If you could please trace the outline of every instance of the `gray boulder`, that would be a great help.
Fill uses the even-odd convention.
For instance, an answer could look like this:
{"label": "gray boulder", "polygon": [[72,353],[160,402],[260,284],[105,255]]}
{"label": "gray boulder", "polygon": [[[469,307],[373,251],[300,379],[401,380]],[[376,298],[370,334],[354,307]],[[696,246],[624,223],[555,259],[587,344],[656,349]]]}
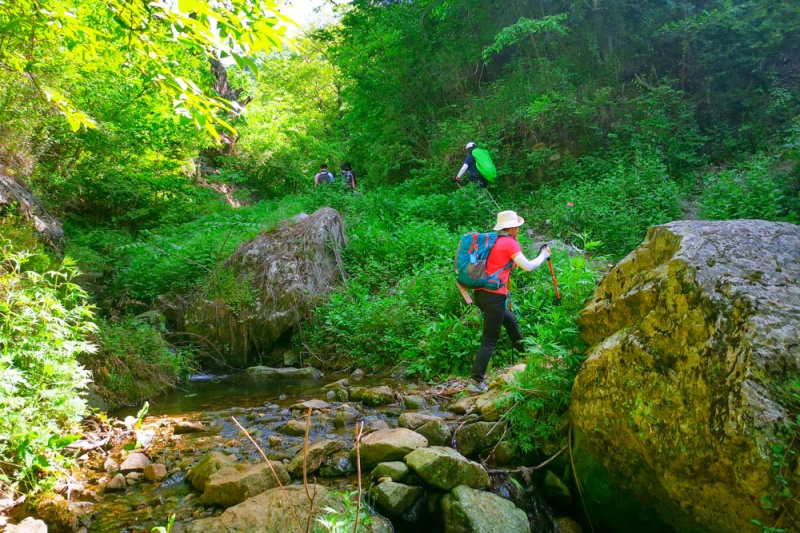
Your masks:
{"label": "gray boulder", "polygon": [[32,517],[27,517],[18,524],[14,525],[10,524],[6,526],[5,531],[7,533],[48,533],[48,526],[41,520],[36,519]]}
{"label": "gray boulder", "polygon": [[403,461],[392,461],[378,464],[373,470],[370,477],[371,480],[376,481],[387,477],[396,482],[402,481],[409,475],[409,468]]}
{"label": "gray boulder", "polygon": [[[323,440],[309,445],[305,454],[306,460],[306,472],[309,474],[317,471],[329,457],[340,450],[344,447],[344,442],[333,440]],[[302,476],[304,454],[302,450],[290,461],[286,468],[290,475],[294,477]]]}
{"label": "gray boulder", "polygon": [[348,452],[338,452],[327,458],[319,470],[319,475],[324,478],[341,477],[356,472],[356,466],[350,461],[350,456]]}
{"label": "gray boulder", "polygon": [[[383,462],[401,460],[409,453],[416,449],[425,447],[429,444],[424,437],[406,428],[389,429],[379,430],[362,437],[360,449],[362,467],[368,468]],[[355,447],[351,452],[351,460],[355,459]]]}
{"label": "gray boulder", "polygon": [[473,489],[466,486],[459,486],[443,497],[441,501],[441,507],[445,533],[530,533],[530,525],[525,512],[518,508],[510,501],[491,493]]}
{"label": "gray boulder", "polygon": [[[278,486],[278,482],[266,461],[255,465],[248,465],[240,464],[224,467],[212,474],[208,479],[201,500],[205,505],[215,505],[221,507],[230,507],[238,504],[251,497]],[[282,486],[290,483],[290,478],[283,464],[274,460],[271,464]]]}
{"label": "gray boulder", "polygon": [[274,368],[262,366],[255,366],[247,368],[247,373],[252,376],[262,379],[290,379],[303,380],[320,379],[325,376],[318,370],[311,367],[295,368]]}
{"label": "gray boulder", "polygon": [[451,448],[445,447],[432,447],[418,449],[407,455],[405,459],[406,463],[423,481],[432,486],[446,491],[460,485],[464,485],[474,488],[485,488],[489,486],[490,482],[487,472],[478,464],[467,459]]}
{"label": "gray boulder", "polygon": [[[274,488],[248,499],[241,503],[227,509],[218,517],[201,519],[191,524],[188,529],[189,533],[243,533],[247,532],[270,533],[284,533],[298,530],[292,511],[293,508],[304,529],[311,506],[304,487],[300,485],[285,486],[285,493],[279,488]],[[324,507],[330,507],[341,512],[343,508],[342,502],[332,497],[323,485],[309,485],[309,491],[315,494],[312,520],[312,524],[316,524],[316,519],[325,514]]]}
{"label": "gray boulder", "polygon": [[[792,414],[790,383],[800,368],[800,226],[754,220],[722,222],[680,221],[652,228],[641,246],[617,264],[602,280],[580,317],[583,338],[590,346],[587,359],[575,381],[570,409],[576,446],[574,455],[592,518],[617,528],[638,526],[623,522],[647,510],[676,531],[734,532],[752,529],[751,519],[791,530],[800,529],[800,506],[796,499],[783,501],[778,511],[764,508],[761,497],[781,490],[773,466],[773,449],[787,445],[785,420]],[[800,472],[783,469],[789,487],[800,487]]]}
{"label": "gray boulder", "polygon": [[388,405],[395,401],[394,394],[388,386],[382,386],[373,388],[364,391],[361,400],[365,405],[374,406]]}
{"label": "gray boulder", "polygon": [[370,495],[374,500],[379,511],[383,514],[390,517],[400,517],[410,509],[419,499],[423,495],[424,491],[421,487],[414,487],[391,481],[385,481],[372,487],[370,491]]}
{"label": "gray boulder", "polygon": [[456,434],[456,445],[458,450],[465,455],[471,457],[476,457],[483,451],[496,445],[505,434],[506,426],[506,422],[477,422],[463,426]]}
{"label": "gray boulder", "polygon": [[414,430],[426,423],[438,418],[430,414],[410,412],[405,412],[400,415],[398,419],[398,426]]}
{"label": "gray boulder", "polygon": [[450,442],[452,435],[452,429],[441,418],[435,418],[429,421],[415,429],[416,432],[424,436],[428,441],[429,445],[434,446],[444,446]]}
{"label": "gray boulder", "polygon": [[[262,233],[252,241],[242,244],[224,263],[222,268],[230,273],[236,286],[248,292],[247,296],[251,303],[232,305],[226,300],[227,294],[214,291],[214,283],[207,284],[208,289],[197,295],[189,305],[184,318],[185,327],[188,332],[201,335],[209,343],[220,348],[227,364],[243,368],[261,359],[259,354],[271,354],[273,346],[285,334],[311,313],[318,299],[342,281],[344,273],[340,253],[346,242],[342,217],[336,210],[326,207],[303,219],[283,222],[279,229]],[[284,363],[282,354],[269,363],[278,364]]]}
{"label": "gray boulder", "polygon": [[146,466],[150,465],[151,461],[147,455],[138,452],[134,452],[127,457],[120,466],[121,473],[126,474],[132,472],[143,472]]}

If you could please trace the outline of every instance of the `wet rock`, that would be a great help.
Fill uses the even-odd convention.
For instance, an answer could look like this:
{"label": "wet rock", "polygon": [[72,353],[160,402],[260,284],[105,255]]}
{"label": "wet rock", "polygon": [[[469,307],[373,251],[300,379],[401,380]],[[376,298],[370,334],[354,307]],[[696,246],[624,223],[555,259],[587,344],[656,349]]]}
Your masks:
{"label": "wet rock", "polygon": [[374,499],[376,506],[380,512],[390,517],[400,517],[413,506],[416,501],[423,496],[424,490],[420,487],[413,487],[391,481],[386,481],[374,486],[370,490],[370,496]]}
{"label": "wet rock", "polygon": [[77,512],[63,496],[55,494],[46,494],[40,497],[36,503],[33,515],[43,521],[47,524],[47,530],[51,533],[71,533],[80,527]]}
{"label": "wet rock", "polygon": [[205,456],[191,469],[187,475],[187,480],[192,484],[194,488],[202,492],[210,476],[222,468],[227,467],[232,467],[235,463],[235,457],[230,456],[214,451]]}
{"label": "wet rock", "polygon": [[489,389],[501,389],[514,383],[518,374],[525,371],[526,364],[519,364],[510,368],[504,373],[497,376],[489,382]]}
{"label": "wet rock", "polygon": [[495,446],[492,455],[493,460],[496,465],[511,465],[519,462],[520,458],[520,451],[513,443],[508,440],[503,440]]}
{"label": "wet rock", "polygon": [[133,486],[137,484],[143,477],[143,473],[139,472],[131,472],[125,475],[126,482],[128,486]]}
{"label": "wet rock", "polygon": [[424,481],[432,486],[446,491],[460,485],[464,485],[474,488],[487,488],[490,483],[487,472],[478,464],[469,460],[451,448],[445,447],[431,447],[418,449],[408,454],[405,459],[407,465]]}
{"label": "wet rock", "polygon": [[386,518],[380,515],[376,515],[372,517],[372,523],[369,529],[369,533],[395,533],[395,529],[391,522]]}
{"label": "wet rock", "polygon": [[356,416],[351,412],[344,410],[337,410],[334,420],[334,427],[338,428],[342,428],[354,423],[356,420]]}
{"label": "wet rock", "polygon": [[571,493],[569,487],[555,474],[551,471],[548,470],[545,476],[544,491],[546,498],[561,508],[568,508],[572,503]]}
{"label": "wet rock", "polygon": [[361,400],[363,404],[370,406],[378,406],[391,404],[395,401],[393,391],[387,386],[382,386],[373,388],[364,391],[363,396]]}
{"label": "wet rock", "polygon": [[423,409],[426,405],[426,400],[421,396],[415,395],[404,396],[403,400],[404,406],[409,409]]}
{"label": "wet rock", "polygon": [[114,476],[106,485],[104,490],[107,492],[123,492],[127,490],[127,484],[126,479],[124,475],[120,473]]}
{"label": "wet rock", "polygon": [[441,498],[441,506],[445,532],[477,532],[530,533],[530,526],[525,512],[518,508],[510,501],[491,493],[473,489],[463,485],[457,487]]}
{"label": "wet rock", "polygon": [[[285,487],[285,493],[278,488],[271,489],[228,509],[218,517],[201,519],[191,524],[188,529],[188,533],[227,533],[238,532],[283,533],[298,530],[291,509],[294,508],[296,515],[305,519],[309,514],[310,502],[303,486],[293,485]],[[343,508],[341,501],[332,497],[323,485],[309,485],[309,490],[315,493],[314,512],[311,522],[316,525],[316,518],[325,515],[324,507],[330,507],[341,512]],[[286,500],[287,495],[291,505]]]}
{"label": "wet rock", "polygon": [[580,524],[573,519],[568,517],[562,517],[555,520],[555,529],[554,533],[583,533],[583,530]]}
{"label": "wet rock", "polygon": [[306,422],[302,420],[293,419],[288,421],[284,426],[280,428],[280,431],[285,434],[292,436],[304,436],[306,429]]}
{"label": "wet rock", "polygon": [[268,437],[268,443],[270,448],[278,448],[282,446],[282,439],[280,436],[272,435]]}
{"label": "wet rock", "polygon": [[351,462],[349,452],[337,452],[327,459],[323,465],[319,468],[319,475],[324,478],[340,477],[348,475],[356,471],[356,466]]}
{"label": "wet rock", "polygon": [[330,404],[325,401],[317,399],[313,399],[294,404],[289,408],[292,410],[300,410],[306,413],[309,408],[313,410],[317,410],[326,409],[330,408]]}
{"label": "wet rock", "polygon": [[392,481],[399,482],[404,480],[410,472],[408,467],[403,461],[392,461],[378,464],[371,473],[370,479],[376,481],[384,478],[388,478]]}
{"label": "wet rock", "polygon": [[463,415],[471,412],[475,410],[475,398],[468,396],[466,396],[459,399],[448,407],[448,411],[456,414]]}
{"label": "wet rock", "polygon": [[173,427],[173,434],[179,435],[180,434],[187,434],[205,432],[208,430],[201,422],[195,421],[191,421],[183,420],[177,422]]}
{"label": "wet rock", "polygon": [[452,435],[452,430],[441,418],[435,418],[413,430],[423,436],[427,439],[430,446],[442,446],[446,445],[450,442]]}
{"label": "wet rock", "polygon": [[120,467],[121,473],[126,474],[132,472],[142,472],[147,465],[152,464],[148,456],[142,453],[134,452],[129,455],[123,462]]}
{"label": "wet rock", "polygon": [[351,375],[350,377],[355,380],[357,381],[363,379],[364,375],[365,377],[365,372],[361,369],[356,369]]}
{"label": "wet rock", "polygon": [[288,367],[291,367],[301,363],[301,357],[298,351],[294,349],[291,349],[284,352],[282,356],[283,364]]}
{"label": "wet rock", "polygon": [[474,457],[478,455],[483,451],[497,444],[504,435],[506,428],[506,422],[477,422],[463,426],[456,435],[456,448],[463,454],[467,456]]}
{"label": "wet rock", "polygon": [[373,432],[390,429],[389,425],[384,419],[376,418],[368,421],[366,428],[368,431]]}
{"label": "wet rock", "polygon": [[323,390],[328,390],[340,388],[345,388],[349,387],[349,382],[347,378],[344,378],[328,384],[322,387]]}
{"label": "wet rock", "polygon": [[[361,442],[361,461],[363,466],[368,468],[378,464],[378,463],[403,459],[407,454],[418,448],[426,447],[428,443],[425,437],[405,428],[379,430],[364,437]],[[351,453],[351,461],[355,456],[355,448]]]}
{"label": "wet rock", "polygon": [[48,533],[48,526],[41,520],[36,519],[32,517],[27,517],[18,524],[16,525],[10,524],[6,526],[5,531],[7,533]]}
{"label": "wet rock", "polygon": [[[783,512],[782,529],[800,529],[800,503],[795,498],[778,513],[763,507],[761,496],[776,491],[772,447],[786,445],[781,433],[792,410],[787,394],[790,380],[796,379],[800,352],[800,225],[752,220],[720,221],[679,221],[651,228],[643,244],[616,265],[600,282],[580,316],[581,335],[590,347],[574,385],[570,409],[575,447],[575,459],[592,519],[627,529],[621,518],[651,512],[665,523],[664,529],[728,532],[752,530],[752,520],[773,524]],[[788,481],[796,487],[798,478]]]}
{"label": "wet rock", "polygon": [[167,470],[165,465],[161,464],[152,464],[145,467],[143,474],[145,479],[151,482],[157,482],[162,480],[166,478],[167,474]]}
{"label": "wet rock", "polygon": [[506,413],[511,408],[511,402],[508,401],[510,394],[500,389],[491,389],[475,399],[475,408],[482,416],[484,421],[491,422],[498,421],[502,415]]}
{"label": "wet rock", "polygon": [[[305,454],[306,460],[306,472],[309,474],[317,471],[322,465],[324,461],[344,447],[344,442],[333,440],[323,440],[309,445]],[[290,462],[287,468],[289,474],[295,477],[302,476],[304,455],[303,451],[300,451]]]}
{"label": "wet rock", "polygon": [[[206,484],[201,500],[205,505],[214,505],[222,507],[230,507],[238,504],[251,497],[279,486],[267,462],[254,465],[246,465],[240,464],[222,468],[210,476]],[[290,477],[282,463],[273,461],[272,466],[281,484],[285,485],[290,482]]]}
{"label": "wet rock", "polygon": [[53,490],[57,493],[70,499],[73,494],[78,494],[82,493],[85,489],[85,487],[82,483],[70,480],[63,479],[59,479],[56,483]]}
{"label": "wet rock", "polygon": [[325,376],[321,372],[311,367],[297,368],[275,368],[259,366],[247,368],[247,373],[252,376],[262,379],[295,379],[299,380],[308,379],[321,379]]}
{"label": "wet rock", "polygon": [[107,457],[103,465],[103,469],[108,473],[114,472],[119,470],[119,464],[111,457]]}
{"label": "wet rock", "polygon": [[414,430],[426,423],[438,418],[430,414],[418,413],[413,413],[407,412],[400,415],[398,419],[398,426]]}

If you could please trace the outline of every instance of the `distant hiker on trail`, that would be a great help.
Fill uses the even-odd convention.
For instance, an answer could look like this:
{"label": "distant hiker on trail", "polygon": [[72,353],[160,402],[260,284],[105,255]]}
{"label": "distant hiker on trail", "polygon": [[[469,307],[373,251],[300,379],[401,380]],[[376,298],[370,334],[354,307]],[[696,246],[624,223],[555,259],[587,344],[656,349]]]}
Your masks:
{"label": "distant hiker on trail", "polygon": [[[516,265],[527,271],[536,269],[548,260],[551,254],[549,247],[543,246],[535,260],[528,260],[523,253],[517,240],[519,228],[525,221],[513,211],[503,211],[497,214],[497,222],[493,229],[498,234],[495,242],[491,244],[492,234],[482,234],[474,233],[463,236],[456,262],[465,254],[476,254],[478,250],[478,242],[483,238],[491,248],[485,261],[485,277],[472,286],[483,284],[483,288],[475,288],[474,301],[484,314],[483,335],[471,372],[474,383],[469,389],[474,392],[484,392],[487,387],[484,378],[489,361],[495,349],[503,325],[511,340],[513,349],[523,352],[522,335],[515,314],[511,309],[507,287],[510,274]],[[466,291],[459,285],[466,297]]]}
{"label": "distant hiker on trail", "polygon": [[476,184],[481,188],[486,188],[490,182],[496,178],[497,172],[488,151],[478,148],[476,142],[469,142],[466,146],[467,155],[463,165],[454,179],[459,184],[463,175],[468,172],[468,181]]}
{"label": "distant hiker on trail", "polygon": [[356,179],[351,167],[351,162],[344,162],[341,166],[343,184],[346,192],[354,193],[356,188]]}
{"label": "distant hiker on trail", "polygon": [[324,163],[320,165],[320,172],[315,175],[314,188],[315,188],[321,183],[326,183],[330,184],[334,183],[335,179],[334,175],[328,169],[328,165]]}

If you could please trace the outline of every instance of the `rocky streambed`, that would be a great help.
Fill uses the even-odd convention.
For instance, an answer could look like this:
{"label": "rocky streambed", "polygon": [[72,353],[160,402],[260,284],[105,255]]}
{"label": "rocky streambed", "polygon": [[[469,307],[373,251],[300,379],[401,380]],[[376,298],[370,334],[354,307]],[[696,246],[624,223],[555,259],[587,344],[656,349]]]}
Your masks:
{"label": "rocky streambed", "polygon": [[[176,516],[173,532],[290,531],[298,529],[292,509],[306,528],[310,495],[314,498],[310,531],[329,531],[324,522],[355,514],[355,491],[358,484],[357,465],[360,458],[363,497],[372,511],[366,519],[367,531],[581,531],[572,519],[558,516],[545,501],[546,494],[561,514],[570,511],[570,492],[552,464],[541,471],[539,490],[529,479],[512,480],[501,467],[511,468],[522,459],[504,437],[506,428],[495,402],[501,387],[519,366],[496,378],[484,395],[467,395],[464,382],[450,382],[431,387],[356,374],[325,379],[313,369],[269,369],[257,366],[246,374],[195,381],[184,390],[156,402],[139,422],[133,412],[124,420],[94,420],[94,430],[71,446],[80,454],[78,470],[50,496],[25,512],[46,522],[50,531],[121,532],[144,533]],[[355,449],[356,427],[364,426],[358,456]],[[309,442],[304,454],[306,428]],[[258,448],[270,459],[268,465]]]}

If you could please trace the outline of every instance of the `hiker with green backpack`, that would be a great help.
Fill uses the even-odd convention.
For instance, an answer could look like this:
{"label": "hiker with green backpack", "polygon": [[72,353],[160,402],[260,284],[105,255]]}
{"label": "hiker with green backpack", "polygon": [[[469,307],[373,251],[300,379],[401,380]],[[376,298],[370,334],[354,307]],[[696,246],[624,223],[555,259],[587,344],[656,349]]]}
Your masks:
{"label": "hiker with green backpack", "polygon": [[524,220],[513,211],[503,211],[497,214],[497,222],[493,229],[495,233],[468,233],[461,238],[455,261],[456,281],[468,304],[473,303],[465,289],[474,289],[474,301],[484,314],[483,335],[471,372],[474,383],[469,389],[474,392],[484,392],[487,387],[484,378],[489,361],[494,351],[502,328],[506,329],[515,350],[524,351],[521,332],[515,314],[512,310],[507,287],[511,271],[517,266],[527,271],[535,270],[550,258],[551,252],[548,246],[542,246],[537,257],[529,261],[520,248],[517,237]]}
{"label": "hiker with green backpack", "polygon": [[460,184],[462,176],[468,172],[468,178],[469,182],[475,183],[481,188],[486,188],[490,182],[496,178],[497,174],[496,168],[488,151],[484,149],[478,148],[476,142],[469,142],[466,146],[467,155],[463,165],[453,180]]}

